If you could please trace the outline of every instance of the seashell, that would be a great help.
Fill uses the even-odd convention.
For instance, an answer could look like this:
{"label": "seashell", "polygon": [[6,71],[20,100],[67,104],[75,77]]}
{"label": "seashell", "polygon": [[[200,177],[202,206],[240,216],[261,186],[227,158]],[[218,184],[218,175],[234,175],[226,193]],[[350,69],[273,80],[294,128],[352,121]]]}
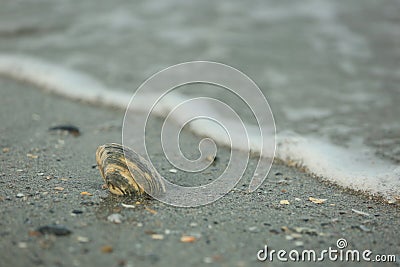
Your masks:
{"label": "seashell", "polygon": [[165,191],[165,186],[159,173],[154,169],[150,163],[130,148],[114,143],[98,146],[96,153],[96,160],[101,174],[110,192],[117,195],[129,195],[144,196],[146,191],[153,196],[161,196]]}

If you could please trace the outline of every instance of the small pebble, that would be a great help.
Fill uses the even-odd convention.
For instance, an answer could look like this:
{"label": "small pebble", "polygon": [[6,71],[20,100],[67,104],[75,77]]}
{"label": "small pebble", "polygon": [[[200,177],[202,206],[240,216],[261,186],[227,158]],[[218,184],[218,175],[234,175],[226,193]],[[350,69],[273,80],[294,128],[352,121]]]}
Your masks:
{"label": "small pebble", "polygon": [[75,209],[74,210],[73,209],[71,213],[74,214],[82,214],[83,212],[83,211]]}
{"label": "small pebble", "polygon": [[121,203],[122,207],[127,208],[135,208],[135,205],[133,205]]}
{"label": "small pebble", "polygon": [[322,226],[326,226],[331,225],[332,222],[328,221],[330,222],[321,222],[320,225]]}
{"label": "small pebble", "polygon": [[253,227],[249,227],[248,230],[251,232],[258,232],[258,228],[255,226],[251,226]]}
{"label": "small pebble", "polygon": [[38,157],[38,155],[30,154],[32,153],[27,153],[27,157],[28,157],[32,159],[37,159]]}
{"label": "small pebble", "polygon": [[295,246],[300,247],[301,247],[305,244],[304,243],[303,241],[296,241],[294,242]]}
{"label": "small pebble", "polygon": [[283,205],[288,205],[291,203],[287,200],[280,200],[280,204]]}
{"label": "small pebble", "polygon": [[300,217],[300,219],[306,222],[308,222],[310,219],[310,217],[307,217],[304,216]]}
{"label": "small pebble", "polygon": [[101,252],[104,253],[111,253],[113,251],[113,247],[108,245],[103,246],[101,248]]}
{"label": "small pebble", "polygon": [[196,237],[192,236],[182,236],[180,240],[181,242],[186,243],[192,243],[196,241]]}
{"label": "small pebble", "polygon": [[316,204],[324,204],[322,203],[326,202],[327,199],[323,199],[319,198],[309,197],[309,201]]}
{"label": "small pebble", "polygon": [[213,263],[213,259],[210,257],[205,257],[203,260],[204,263],[208,264]]}
{"label": "small pebble", "polygon": [[285,226],[281,226],[281,230],[284,232],[290,232],[290,231],[289,227]]}
{"label": "small pebble", "polygon": [[195,222],[191,222],[190,225],[190,227],[195,227],[199,225]]}
{"label": "small pebble", "polygon": [[89,242],[89,238],[87,237],[81,236],[77,236],[77,241],[81,243],[88,243]]}
{"label": "small pebble", "polygon": [[291,236],[295,239],[297,239],[302,238],[302,235],[298,233],[292,233]]}
{"label": "small pebble", "polygon": [[152,234],[151,237],[152,239],[157,240],[163,240],[164,239],[164,235],[160,234]]}
{"label": "small pebble", "polygon": [[115,213],[110,215],[107,218],[108,221],[118,224],[122,223],[123,218],[121,214]]}
{"label": "small pebble", "polygon": [[282,180],[277,181],[278,184],[287,185],[291,182],[284,179],[280,179]]}
{"label": "small pebble", "polygon": [[170,169],[169,172],[172,173],[177,173],[177,170],[175,169]]}
{"label": "small pebble", "polygon": [[314,235],[318,235],[318,233],[315,229],[304,227],[295,227],[293,230],[298,233],[303,234]]}
{"label": "small pebble", "polygon": [[27,248],[27,243],[25,242],[19,242],[18,245],[19,248],[23,248],[23,249]]}
{"label": "small pebble", "polygon": [[24,197],[24,194],[23,193],[19,193],[15,196],[18,198],[20,198]]}
{"label": "small pebble", "polygon": [[370,229],[363,225],[359,225],[360,230],[364,231],[365,232],[371,232],[371,229]]}
{"label": "small pebble", "polygon": [[294,238],[290,235],[286,235],[285,238],[287,240],[293,240]]}
{"label": "small pebble", "polygon": [[68,235],[72,233],[72,231],[67,228],[65,227],[67,226],[59,225],[47,225],[45,226],[41,226],[36,230],[42,234],[52,234],[58,236],[63,236]]}
{"label": "small pebble", "polygon": [[275,229],[270,229],[269,232],[274,234],[278,234],[282,231]]}

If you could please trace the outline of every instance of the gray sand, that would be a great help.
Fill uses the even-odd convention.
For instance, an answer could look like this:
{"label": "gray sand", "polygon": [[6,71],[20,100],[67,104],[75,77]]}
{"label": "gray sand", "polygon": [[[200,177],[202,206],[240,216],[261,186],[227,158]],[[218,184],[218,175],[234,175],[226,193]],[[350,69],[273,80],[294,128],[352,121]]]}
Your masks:
{"label": "gray sand", "polygon": [[[121,142],[121,128],[123,111],[97,107],[71,101],[43,93],[27,85],[0,78],[0,134],[0,184],[0,227],[0,266],[200,266],[205,265],[232,266],[272,266],[279,262],[258,262],[255,254],[267,244],[273,249],[310,249],[321,250],[330,247],[336,248],[336,239],[347,238],[349,249],[370,249],[375,254],[399,254],[400,242],[400,210],[397,204],[383,204],[378,200],[325,183],[297,169],[276,163],[261,188],[251,194],[246,193],[247,184],[251,177],[249,172],[232,191],[215,203],[197,208],[177,208],[152,200],[147,200],[130,209],[122,207],[120,203],[135,204],[133,199],[112,196],[102,188],[102,180],[95,166],[94,153],[98,145],[108,142]],[[60,223],[72,231],[71,235],[57,237],[50,235],[35,236],[37,227]],[[78,137],[48,132],[49,127],[67,123],[75,125],[81,129],[82,135]],[[172,178],[168,170],[172,167],[159,155],[155,155],[154,160],[161,173]],[[184,133],[183,148],[188,151],[197,146],[197,139],[189,133]],[[210,179],[222,168],[227,149],[219,149],[221,159],[209,172]],[[124,217],[121,224],[110,223],[106,217],[113,213],[119,213]],[[192,176],[177,172],[176,181],[191,183]],[[192,243],[184,243],[179,240],[185,235],[195,236],[196,240]],[[314,204],[307,199],[311,196],[328,200],[322,204]],[[345,265],[345,262],[331,262],[326,260],[319,265]],[[104,253],[102,246],[112,246],[112,252]],[[369,216],[357,214],[352,209],[367,212]],[[162,240],[153,239],[153,234],[162,234]],[[289,200],[290,205],[281,205],[279,200]],[[80,196],[83,191],[90,192],[94,196]],[[297,227],[306,227],[299,236]],[[83,211],[73,216],[72,210]],[[257,162],[252,159],[250,168]]]}

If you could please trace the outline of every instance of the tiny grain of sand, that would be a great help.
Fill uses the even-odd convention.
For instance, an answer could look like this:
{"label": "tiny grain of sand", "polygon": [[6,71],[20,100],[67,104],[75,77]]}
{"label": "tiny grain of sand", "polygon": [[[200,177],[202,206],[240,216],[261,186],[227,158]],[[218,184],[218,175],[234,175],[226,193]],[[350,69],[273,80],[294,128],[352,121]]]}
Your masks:
{"label": "tiny grain of sand", "polygon": [[[395,204],[386,204],[317,180],[295,169],[275,162],[266,181],[256,192],[249,194],[245,190],[251,177],[249,171],[232,192],[213,204],[195,208],[177,208],[152,200],[139,203],[132,199],[112,196],[102,188],[102,181],[95,165],[94,153],[98,145],[108,142],[121,142],[121,128],[123,111],[96,107],[45,94],[24,84],[0,78],[0,85],[0,134],[0,214],[0,266],[201,266],[206,265],[229,266],[262,266],[287,265],[276,260],[272,262],[258,262],[256,253],[266,245],[275,250],[312,249],[319,251],[330,247],[335,248],[337,239],[344,238],[348,241],[348,249],[371,250],[374,254],[400,254],[400,207]],[[162,174],[184,183],[196,178],[180,172],[170,173],[171,166],[159,153],[152,159]],[[83,132],[80,136],[64,135],[48,131],[49,128],[61,124],[73,124]],[[183,133],[182,146],[186,152],[197,146],[197,139],[189,133]],[[209,172],[210,179],[223,168],[228,150],[219,149],[221,159]],[[48,228],[42,228],[43,235],[37,231],[40,227],[54,225],[68,229],[71,233],[61,230],[60,235],[51,234]],[[350,263],[325,260],[314,264],[321,266],[346,266]],[[118,222],[108,219],[111,214],[118,214]],[[309,197],[326,200],[318,204]],[[299,262],[297,266],[309,266],[309,262]],[[377,264],[364,262],[362,266],[374,266]],[[156,145],[156,133],[148,137],[154,139]],[[257,162],[251,160],[249,170]],[[397,266],[393,263],[384,266]]]}

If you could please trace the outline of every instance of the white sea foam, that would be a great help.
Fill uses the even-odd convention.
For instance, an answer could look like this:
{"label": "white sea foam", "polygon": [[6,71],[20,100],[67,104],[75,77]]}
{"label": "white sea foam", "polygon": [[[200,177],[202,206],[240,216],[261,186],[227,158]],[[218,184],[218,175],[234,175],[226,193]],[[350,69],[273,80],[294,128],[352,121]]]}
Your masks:
{"label": "white sea foam", "polygon": [[[352,189],[365,191],[371,194],[382,196],[389,200],[400,195],[400,167],[375,157],[370,149],[363,147],[345,149],[314,137],[306,137],[287,132],[278,134],[276,156],[286,162],[294,162],[306,168],[309,172],[338,184]],[[84,74],[42,60],[20,55],[0,55],[0,75],[33,84],[49,92],[58,94],[76,100],[126,109],[132,95],[120,90],[114,90],[107,88],[100,82]],[[218,143],[225,145],[229,144],[226,134],[214,127],[204,127],[204,122],[191,124],[191,130],[197,134],[211,137]],[[155,112],[161,116],[170,112],[177,104],[185,100],[185,96],[174,93],[165,101],[161,101]],[[258,145],[260,141],[258,135],[249,131],[250,146],[252,151],[262,153]],[[242,145],[237,146],[233,143],[233,148],[243,149]],[[136,106],[137,111],[144,111],[142,107]],[[221,115],[215,114],[217,118]],[[253,129],[254,125],[248,128]],[[177,122],[181,118],[176,118]]]}
{"label": "white sea foam", "polygon": [[323,141],[317,138],[306,138],[290,132],[279,133],[277,140],[277,149],[276,156],[286,162],[290,161],[304,167],[310,172],[318,176],[329,180],[342,186],[357,190],[366,191],[374,195],[381,195],[389,199],[400,194],[400,167],[380,159],[373,155],[372,151],[368,148],[357,145],[357,147],[347,149],[331,144],[327,141]]}

